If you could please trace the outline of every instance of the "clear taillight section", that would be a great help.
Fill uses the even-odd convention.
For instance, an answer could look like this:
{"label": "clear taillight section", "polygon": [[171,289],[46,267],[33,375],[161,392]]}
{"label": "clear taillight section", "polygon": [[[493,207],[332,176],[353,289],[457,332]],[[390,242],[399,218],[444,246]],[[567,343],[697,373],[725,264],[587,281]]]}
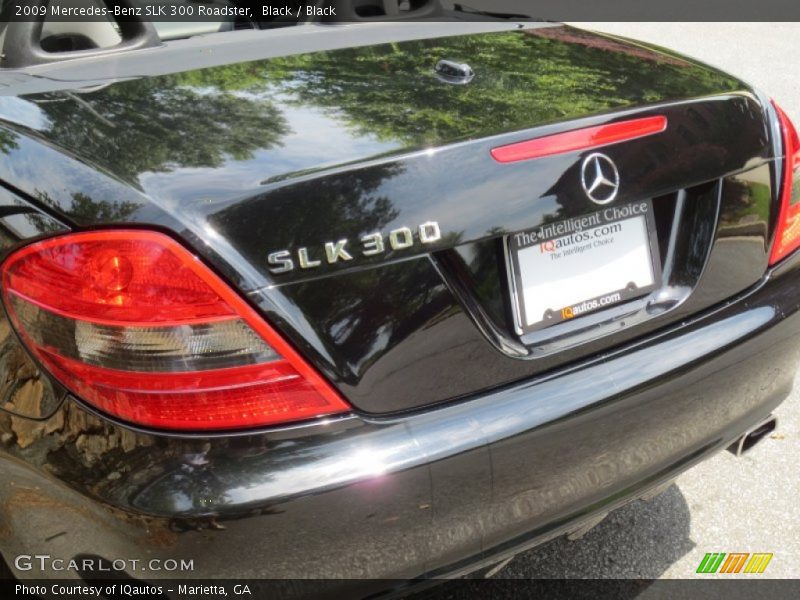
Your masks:
{"label": "clear taillight section", "polygon": [[350,407],[313,368],[232,289],[180,244],[160,233],[137,230],[110,230],[66,235],[35,243],[12,254],[2,265],[3,301],[18,335],[43,366],[77,396],[105,413],[136,424],[162,429],[187,430],[228,430],[280,424],[348,411]]}
{"label": "clear taillight section", "polygon": [[797,132],[791,121],[781,108],[773,103],[777,112],[782,132],[784,155],[784,165],[781,183],[781,204],[777,228],[770,258],[770,265],[774,264],[790,254],[800,246],[800,140]]}

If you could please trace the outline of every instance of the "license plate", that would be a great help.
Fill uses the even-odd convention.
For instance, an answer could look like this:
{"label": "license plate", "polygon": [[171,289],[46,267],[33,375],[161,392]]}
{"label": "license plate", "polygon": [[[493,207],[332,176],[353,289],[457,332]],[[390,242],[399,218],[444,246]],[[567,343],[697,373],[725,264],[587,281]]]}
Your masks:
{"label": "license plate", "polygon": [[651,203],[647,201],[604,209],[594,213],[543,225],[535,229],[512,234],[507,237],[507,254],[511,276],[511,294],[518,333],[523,334],[577,318],[647,294],[657,287],[660,277],[660,263],[655,235],[655,222]]}

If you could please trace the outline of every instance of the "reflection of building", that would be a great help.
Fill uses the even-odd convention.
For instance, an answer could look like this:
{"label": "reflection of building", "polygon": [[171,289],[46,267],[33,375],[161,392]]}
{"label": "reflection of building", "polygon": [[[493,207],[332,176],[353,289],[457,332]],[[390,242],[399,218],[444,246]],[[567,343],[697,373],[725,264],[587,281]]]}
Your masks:
{"label": "reflection of building", "polygon": [[681,67],[691,66],[684,60],[656,52],[640,46],[634,46],[609,38],[601,37],[587,31],[563,27],[531,29],[525,31],[526,34],[571,44],[576,44],[586,47],[616,53],[623,53],[633,57],[662,64],[669,64]]}

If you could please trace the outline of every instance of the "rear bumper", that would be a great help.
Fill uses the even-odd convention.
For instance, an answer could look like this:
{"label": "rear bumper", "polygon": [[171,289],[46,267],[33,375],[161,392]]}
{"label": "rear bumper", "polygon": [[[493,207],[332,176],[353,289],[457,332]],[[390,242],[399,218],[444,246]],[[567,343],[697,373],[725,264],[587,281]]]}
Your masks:
{"label": "rear bumper", "polygon": [[[392,579],[458,573],[549,538],[646,492],[724,447],[773,410],[790,391],[800,354],[799,257],[794,257],[748,294],[693,321],[535,382],[525,382],[474,399],[402,417],[377,420],[351,419],[294,431],[213,438],[171,438],[130,431],[96,418],[74,402],[66,402],[35,442],[26,448],[0,449],[0,549],[12,566],[16,555],[44,554],[68,560],[80,554],[109,559],[192,559],[194,570],[181,572],[127,570],[132,577],[253,578],[339,577]],[[61,577],[75,574],[42,569],[36,564],[19,577]]]}

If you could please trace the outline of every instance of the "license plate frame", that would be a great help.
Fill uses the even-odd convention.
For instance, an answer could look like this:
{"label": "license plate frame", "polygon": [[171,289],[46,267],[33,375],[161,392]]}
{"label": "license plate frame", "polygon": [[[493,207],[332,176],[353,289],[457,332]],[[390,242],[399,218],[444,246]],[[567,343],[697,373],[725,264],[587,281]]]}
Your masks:
{"label": "license plate frame", "polygon": [[[555,221],[533,228],[505,235],[504,247],[509,275],[509,293],[516,332],[522,335],[545,329],[608,309],[649,294],[661,285],[661,265],[653,204],[651,199],[628,204],[604,208],[592,213]],[[560,283],[571,287],[552,294],[557,298],[569,297],[574,291],[576,277],[592,277],[599,279],[610,273],[610,267],[596,267],[590,263],[584,271],[551,282],[530,282],[531,268],[544,265],[530,250],[549,256],[557,251],[568,252],[557,258],[565,265],[571,266],[585,254],[595,250],[597,259],[610,254],[614,245],[618,251],[626,249],[638,257],[614,262],[620,266],[624,264],[636,270],[629,284],[622,287],[611,282],[607,291],[568,302],[562,306],[549,307],[540,320],[530,319],[526,311],[526,293],[549,286],[554,290]],[[596,237],[594,232],[604,227],[616,229],[618,223],[621,229],[605,236]],[[616,240],[594,247],[594,242],[614,236],[619,235]],[[611,273],[610,282],[620,281],[619,273]],[[569,250],[587,244],[593,245],[583,250]],[[527,302],[529,312],[537,303]],[[589,239],[575,241],[578,234]],[[588,287],[596,290],[599,283],[595,282]],[[643,260],[641,254],[645,254],[647,261]],[[616,294],[620,297],[610,301]]]}

